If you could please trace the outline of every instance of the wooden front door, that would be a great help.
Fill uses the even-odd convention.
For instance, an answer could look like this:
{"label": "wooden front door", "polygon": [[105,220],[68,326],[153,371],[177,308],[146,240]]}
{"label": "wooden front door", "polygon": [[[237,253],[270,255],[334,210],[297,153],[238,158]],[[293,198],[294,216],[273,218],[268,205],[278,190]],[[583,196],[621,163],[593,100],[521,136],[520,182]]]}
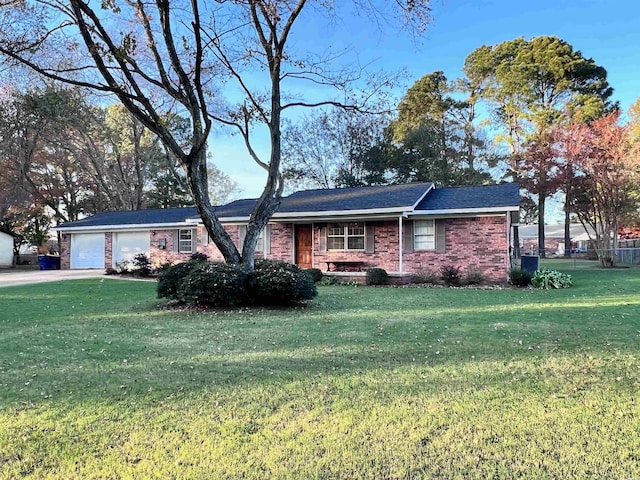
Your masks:
{"label": "wooden front door", "polygon": [[308,225],[295,225],[295,264],[302,268],[312,268],[312,248],[313,242],[312,227]]}

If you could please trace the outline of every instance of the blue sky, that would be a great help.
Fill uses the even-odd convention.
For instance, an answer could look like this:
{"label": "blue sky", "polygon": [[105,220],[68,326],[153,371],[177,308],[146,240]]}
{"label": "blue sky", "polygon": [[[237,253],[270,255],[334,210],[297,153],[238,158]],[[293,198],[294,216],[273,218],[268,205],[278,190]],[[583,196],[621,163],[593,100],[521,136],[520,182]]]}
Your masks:
{"label": "blue sky", "polygon": [[[337,18],[328,29],[325,21],[312,14],[302,18],[292,37],[298,49],[352,48],[358,52],[357,60],[362,64],[371,64],[371,69],[396,71],[406,67],[408,75],[405,83],[394,92],[399,99],[409,86],[423,75],[441,69],[449,79],[460,77],[466,56],[481,45],[492,45],[522,36],[526,38],[543,35],[554,35],[566,41],[588,58],[607,69],[609,82],[614,89],[614,97],[625,110],[640,96],[640,1],[622,0],[434,0],[432,22],[423,38],[416,43],[409,35],[392,29],[383,31],[373,28],[366,18],[350,15]],[[227,132],[215,136],[210,142],[214,162],[226,173],[238,182],[244,197],[258,196],[261,191],[266,177],[247,155],[238,137],[230,137]],[[356,57],[347,55],[344,60],[354,62]]]}

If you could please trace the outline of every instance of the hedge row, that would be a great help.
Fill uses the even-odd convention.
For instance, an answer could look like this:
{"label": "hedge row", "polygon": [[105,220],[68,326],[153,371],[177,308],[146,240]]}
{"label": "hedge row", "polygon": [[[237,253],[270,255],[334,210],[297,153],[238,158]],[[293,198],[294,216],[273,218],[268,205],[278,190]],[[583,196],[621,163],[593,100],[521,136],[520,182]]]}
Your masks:
{"label": "hedge row", "polygon": [[198,258],[166,268],[160,272],[157,293],[159,298],[166,298],[187,304],[215,307],[229,307],[275,305],[289,305],[314,298],[318,294],[313,280],[310,275],[296,266],[282,261],[266,260],[257,260],[253,272],[237,265],[213,262]]}

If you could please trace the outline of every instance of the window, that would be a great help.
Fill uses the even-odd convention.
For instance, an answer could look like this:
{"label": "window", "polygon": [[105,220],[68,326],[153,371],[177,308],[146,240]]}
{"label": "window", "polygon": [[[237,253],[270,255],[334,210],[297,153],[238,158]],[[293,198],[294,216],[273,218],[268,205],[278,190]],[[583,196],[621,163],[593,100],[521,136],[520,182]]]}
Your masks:
{"label": "window", "polygon": [[264,251],[264,230],[263,228],[260,232],[258,237],[255,251],[258,252],[263,253]]}
{"label": "window", "polygon": [[330,224],[327,229],[327,246],[328,250],[365,250],[365,228],[363,223],[351,223],[349,224]]}
{"label": "window", "polygon": [[178,249],[179,253],[192,253],[192,230],[179,230],[179,247]]}
{"label": "window", "polygon": [[414,250],[435,250],[435,220],[416,220],[414,223]]}

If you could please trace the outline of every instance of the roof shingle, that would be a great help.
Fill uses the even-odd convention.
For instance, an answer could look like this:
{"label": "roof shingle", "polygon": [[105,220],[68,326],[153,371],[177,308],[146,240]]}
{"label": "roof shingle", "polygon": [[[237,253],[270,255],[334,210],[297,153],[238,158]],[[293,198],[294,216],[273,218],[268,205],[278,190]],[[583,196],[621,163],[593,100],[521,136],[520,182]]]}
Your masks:
{"label": "roof shingle", "polygon": [[435,189],[417,205],[416,210],[424,211],[466,209],[473,208],[516,207],[519,205],[519,185],[511,182],[497,185],[475,186],[447,187]]}

